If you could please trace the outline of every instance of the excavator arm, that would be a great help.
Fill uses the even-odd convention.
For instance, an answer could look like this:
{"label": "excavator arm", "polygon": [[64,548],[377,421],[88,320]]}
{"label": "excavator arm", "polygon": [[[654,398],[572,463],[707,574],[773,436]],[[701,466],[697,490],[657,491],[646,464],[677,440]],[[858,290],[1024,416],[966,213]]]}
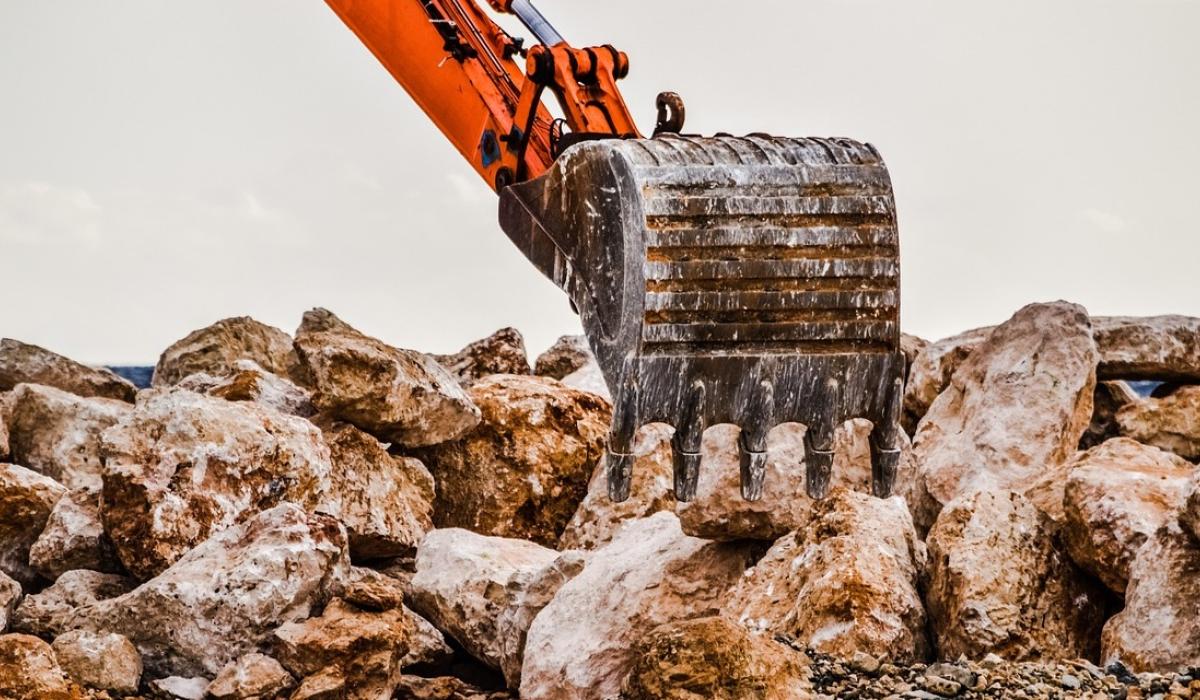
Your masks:
{"label": "excavator arm", "polygon": [[[686,501],[696,496],[704,430],[718,423],[739,425],[742,491],[747,500],[761,499],[767,474],[767,432],[784,421],[805,424],[806,491],[821,498],[831,485],[834,429],[846,420],[870,419],[874,493],[885,497],[892,488],[901,449],[899,419],[905,362],[899,347],[899,242],[891,181],[875,148],[846,138],[704,137],[680,135],[685,110],[677,95],[660,94],[654,137],[642,138],[616,85],[629,71],[629,57],[611,46],[572,48],[528,0],[487,0],[493,11],[515,14],[538,41],[530,47],[506,33],[474,0],[326,0],[500,197],[500,227],[535,266],[570,295],[613,397],[614,415],[606,456],[610,497],[624,501],[630,493],[634,433],[647,422],[675,425],[673,444],[676,497]],[[547,89],[555,96],[564,118],[556,121],[541,102]]]}

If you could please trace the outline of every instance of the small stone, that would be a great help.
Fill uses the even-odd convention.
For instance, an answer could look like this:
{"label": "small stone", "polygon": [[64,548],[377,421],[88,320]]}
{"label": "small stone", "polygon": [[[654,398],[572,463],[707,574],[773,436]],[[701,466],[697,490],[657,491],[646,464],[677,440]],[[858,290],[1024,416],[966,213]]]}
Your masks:
{"label": "small stone", "polygon": [[204,700],[205,693],[209,683],[209,679],[202,677],[187,677],[172,676],[152,681],[147,684],[150,692],[150,697],[156,700]]}
{"label": "small stone", "polygon": [[860,651],[855,651],[853,656],[850,661],[851,667],[863,673],[872,674],[880,670],[880,658]]}
{"label": "small stone", "polygon": [[934,675],[926,675],[922,677],[921,683],[925,689],[942,697],[956,697],[962,692],[963,686],[958,682]]}
{"label": "small stone", "polygon": [[1076,676],[1069,674],[1063,674],[1060,680],[1060,685],[1065,688],[1072,690],[1080,689],[1081,685],[1081,681]]}
{"label": "small stone", "polygon": [[274,658],[258,653],[251,653],[226,666],[214,679],[207,689],[208,696],[213,700],[268,700],[282,696],[289,690],[295,687],[296,681]]}
{"label": "small stone", "polygon": [[137,691],[142,673],[142,664],[140,655],[130,640],[119,634],[100,634],[84,631],[71,631],[57,637],[51,645],[60,666],[73,681],[89,688],[123,694],[132,694]]}

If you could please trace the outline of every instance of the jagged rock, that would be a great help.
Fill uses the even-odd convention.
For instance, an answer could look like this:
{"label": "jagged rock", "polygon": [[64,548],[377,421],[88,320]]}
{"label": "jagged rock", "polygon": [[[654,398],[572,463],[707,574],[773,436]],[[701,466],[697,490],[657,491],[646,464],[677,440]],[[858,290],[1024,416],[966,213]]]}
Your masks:
{"label": "jagged rock", "polygon": [[1196,384],[1200,382],[1200,318],[1173,315],[1153,317],[1099,317],[1094,319],[1095,337],[1102,358],[1098,371],[1100,379],[1148,380]]}
{"label": "jagged rock", "polygon": [[306,513],[294,504],[283,504],[220,532],[187,553],[163,573],[126,594],[79,608],[70,624],[73,628],[115,632],[129,637],[142,653],[146,671],[153,675],[212,676],[240,656],[259,647],[279,625],[307,618],[348,575],[349,559],[345,532],[333,517]]}
{"label": "jagged rock", "polygon": [[236,362],[249,359],[270,373],[286,376],[295,368],[296,361],[291,338],[286,332],[248,317],[239,317],[221,320],[207,327],[194,331],[172,345],[163,352],[155,368],[152,384],[156,387],[173,385],[192,374],[205,373],[222,378],[237,372]]}
{"label": "jagged rock", "polygon": [[76,620],[78,612],[99,601],[115,598],[129,592],[137,583],[124,576],[85,570],[68,571],[57,578],[54,584],[38,593],[26,595],[12,616],[12,628],[16,631],[48,638],[53,638],[68,630]]}
{"label": "jagged rock", "polygon": [[100,434],[131,411],[130,404],[118,400],[101,398],[85,398],[51,387],[21,383],[8,396],[4,420],[8,426],[11,458],[14,462],[45,475],[70,488],[99,488],[101,465],[99,452]]}
{"label": "jagged rock", "polygon": [[51,512],[45,526],[29,551],[29,565],[47,579],[54,580],[68,571],[84,569],[107,573],[125,573],[111,541],[104,532],[100,516],[99,491],[88,489],[76,489],[58,500]]}
{"label": "jagged rock", "polygon": [[141,658],[136,648],[126,637],[116,634],[99,634],[83,631],[71,631],[57,637],[51,645],[59,665],[72,681],[88,688],[122,694],[134,694],[138,690],[142,672]]}
{"label": "jagged rock", "polygon": [[485,691],[454,677],[426,678],[414,676],[405,676],[401,680],[394,698],[398,700],[512,700],[513,696],[506,692],[494,691]]}
{"label": "jagged rock", "polygon": [[1080,450],[1086,450],[1098,446],[1109,440],[1120,436],[1120,427],[1116,420],[1117,413],[1125,406],[1139,402],[1140,398],[1125,381],[1104,381],[1097,384],[1094,395],[1092,419],[1080,442]]}
{"label": "jagged rock", "polygon": [[504,328],[488,337],[470,344],[454,355],[434,356],[434,358],[456,378],[464,388],[483,378],[494,374],[529,375],[531,371],[523,337],[515,328]]}
{"label": "jagged rock", "polygon": [[400,661],[401,669],[423,664],[438,664],[451,660],[455,653],[453,648],[448,644],[444,635],[436,626],[407,607],[402,607],[408,629],[408,652]]}
{"label": "jagged rock", "polygon": [[669,511],[675,508],[671,443],[674,428],[665,424],[650,424],[641,428],[634,441],[633,451],[635,458],[632,474],[630,498],[623,502],[614,502],[608,497],[607,466],[603,459],[595,468],[585,496],[559,540],[559,548],[591,550],[606,544],[626,521],[650,516],[660,511]]}
{"label": "jagged rock", "polygon": [[36,637],[19,634],[0,635],[0,698],[7,700],[82,700],[83,694],[70,683],[60,667],[49,644]]}
{"label": "jagged rock", "polygon": [[214,678],[206,691],[210,700],[269,700],[282,697],[297,684],[295,680],[274,658],[258,653],[250,653],[229,664]]}
{"label": "jagged rock", "polygon": [[204,700],[207,688],[210,684],[209,679],[201,676],[193,677],[170,676],[165,678],[150,681],[147,686],[151,700]]}
{"label": "jagged rock", "polygon": [[453,654],[453,650],[446,642],[444,635],[430,622],[405,606],[407,582],[373,570],[361,567],[352,567],[348,578],[340,594],[341,599],[363,610],[381,612],[402,608],[408,630],[407,635],[409,651],[400,663],[402,668],[420,664],[432,664],[449,659]]}
{"label": "jagged rock", "polygon": [[951,386],[938,397],[919,426],[914,443],[914,457],[928,493],[942,506],[960,496],[982,489],[1024,490],[1040,476],[1072,458],[1091,417],[1097,355],[1086,310],[1076,305],[1061,303],[1028,305],[987,337],[954,374]]}
{"label": "jagged rock", "polygon": [[437,479],[438,490],[433,519],[438,528],[461,527],[483,534],[528,539],[553,548],[585,494],[588,481],[604,452],[610,417],[609,405],[593,396],[564,386],[555,380],[538,377],[496,375],[476,383],[469,393],[482,412],[482,423],[462,439],[425,450],[419,453]]}
{"label": "jagged rock", "polygon": [[1133,558],[1149,536],[1176,517],[1188,497],[1191,478],[1198,470],[1194,465],[1170,453],[1122,437],[1090,450],[1076,460],[1065,487],[1065,538],[1069,554],[1080,567],[1090,572],[1115,592],[1124,594]]}
{"label": "jagged rock", "polygon": [[30,548],[44,527],[56,503],[67,493],[67,489],[52,479],[36,472],[12,464],[0,464],[0,571],[15,579],[24,586],[36,583],[38,575],[28,564]]}
{"label": "jagged rock", "polygon": [[1200,472],[1197,472],[1193,478],[1191,493],[1188,499],[1180,518],[1181,525],[1195,536],[1197,542],[1200,543]]}
{"label": "jagged rock", "polygon": [[755,632],[791,636],[815,651],[849,659],[856,651],[906,664],[926,659],[930,647],[925,632],[925,611],[918,589],[918,577],[925,564],[925,550],[916,534],[908,508],[900,498],[883,499],[840,488],[815,506],[810,522],[800,531],[781,538],[735,587],[723,612]]}
{"label": "jagged rock", "polygon": [[561,336],[552,346],[537,358],[534,373],[538,375],[561,380],[580,369],[586,365],[595,361],[585,336],[579,335]]}
{"label": "jagged rock", "polygon": [[18,582],[0,571],[0,635],[7,632],[15,611],[21,600],[22,588]]}
{"label": "jagged rock", "polygon": [[592,553],[583,571],[565,584],[533,621],[527,637],[520,690],[522,700],[571,697],[581,700],[597,700],[615,696],[635,659],[634,644],[646,631],[670,622],[716,614],[725,594],[743,573],[750,553],[745,545],[717,543],[685,536],[674,513],[663,513],[627,523],[610,543]]}
{"label": "jagged rock", "polygon": [[1143,443],[1167,450],[1191,461],[1200,461],[1200,386],[1183,386],[1163,398],[1149,398],[1126,406],[1118,412],[1116,418],[1121,434]]}
{"label": "jagged rock", "polygon": [[479,423],[479,411],[453,377],[432,358],[414,351],[394,348],[353,329],[328,311],[318,309],[307,313],[297,333],[295,345],[306,379],[315,390],[314,403],[318,409],[364,430],[382,440],[410,447],[430,446],[460,437]]}
{"label": "jagged rock", "polygon": [[285,624],[274,632],[273,646],[280,663],[296,677],[302,678],[300,692],[310,692],[314,682],[308,679],[314,676],[321,680],[322,688],[331,682],[342,691],[337,697],[347,700],[372,700],[390,698],[399,681],[402,660],[408,652],[407,628],[403,610],[364,611],[340,599],[335,599],[325,609],[322,615],[304,621]]}
{"label": "jagged rock", "polygon": [[904,354],[906,362],[906,376],[913,366],[921,352],[931,344],[928,340],[906,333],[902,333],[900,347],[902,354]]}
{"label": "jagged rock", "polygon": [[926,599],[940,656],[950,660],[962,655],[979,659],[992,652],[1010,661],[1094,658],[1106,604],[1102,590],[1083,576],[1068,559],[1054,523],[1019,494],[1003,491],[978,491],[946,505],[928,537],[929,577]]}
{"label": "jagged rock", "polygon": [[795,700],[814,696],[807,666],[802,655],[774,640],[755,636],[735,623],[721,617],[707,617],[664,625],[650,632],[637,643],[632,668],[623,685],[622,698],[629,700],[687,700],[704,698],[724,700]]}
{"label": "jagged rock", "polygon": [[915,435],[919,423],[935,400],[950,384],[953,374],[977,346],[987,339],[995,327],[987,327],[967,331],[961,334],[933,342],[921,349],[909,366],[902,412],[902,424],[908,434]]}
{"label": "jagged rock", "polygon": [[458,641],[472,656],[509,676],[511,687],[518,687],[524,641],[529,625],[562,584],[578,573],[582,563],[578,555],[560,553],[528,541],[484,536],[462,529],[443,529],[430,532],[418,550],[416,574],[410,582],[410,602],[415,610]]}
{"label": "jagged rock", "polygon": [[239,360],[233,363],[231,375],[217,380],[206,374],[191,375],[180,382],[178,386],[232,401],[244,401],[262,404],[283,413],[308,418],[315,413],[311,392],[287,379],[267,371],[251,360]]}
{"label": "jagged rock", "polygon": [[122,563],[140,581],[158,574],[207,537],[247,517],[287,500],[309,509],[327,505],[332,469],[329,450],[319,430],[305,419],[284,415],[259,404],[230,402],[180,389],[156,389],[143,392],[134,412],[104,433],[102,447],[105,463],[101,513],[105,529],[112,540]]}
{"label": "jagged rock", "polygon": [[0,340],[0,391],[7,391],[22,383],[50,386],[84,397],[100,397],[132,402],[137,393],[137,387],[106,369],[86,366],[40,347],[5,338]]}
{"label": "jagged rock", "polygon": [[607,403],[612,404],[612,396],[601,369],[597,361],[593,360],[565,377],[561,380],[562,384],[573,389],[591,394],[600,397]]}
{"label": "jagged rock", "polygon": [[411,555],[422,538],[433,526],[434,479],[417,458],[390,455],[383,444],[368,434],[348,424],[335,424],[325,429],[324,436],[330,450],[333,466],[329,497],[338,504],[340,518],[349,531],[352,557],[358,561]]}
{"label": "jagged rock", "polygon": [[1172,523],[1163,527],[1150,536],[1132,564],[1124,609],[1106,624],[1103,631],[1102,660],[1106,663],[1119,660],[1135,671],[1166,673],[1189,667],[1200,667],[1200,545]]}

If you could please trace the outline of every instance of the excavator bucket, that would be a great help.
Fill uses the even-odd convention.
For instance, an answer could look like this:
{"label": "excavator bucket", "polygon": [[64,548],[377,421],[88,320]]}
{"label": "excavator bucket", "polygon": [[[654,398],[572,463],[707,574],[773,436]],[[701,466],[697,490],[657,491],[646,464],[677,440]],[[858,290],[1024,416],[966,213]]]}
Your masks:
{"label": "excavator bucket", "polygon": [[873,491],[882,497],[890,494],[899,458],[904,359],[900,351],[898,234],[889,173],[874,147],[846,139],[793,139],[762,136],[706,138],[664,135],[646,140],[597,140],[567,148],[544,176],[503,190],[500,216],[503,229],[533,263],[571,296],[614,400],[614,415],[607,456],[610,497],[619,502],[629,497],[635,432],[645,423],[673,424],[675,495],[684,502],[695,497],[701,458],[701,436],[707,427],[728,422],[740,426],[742,496],[753,501],[762,497],[768,432],[779,423],[796,422],[806,425],[806,490],[816,499],[827,494],[832,473],[834,429],[852,417],[872,420]]}

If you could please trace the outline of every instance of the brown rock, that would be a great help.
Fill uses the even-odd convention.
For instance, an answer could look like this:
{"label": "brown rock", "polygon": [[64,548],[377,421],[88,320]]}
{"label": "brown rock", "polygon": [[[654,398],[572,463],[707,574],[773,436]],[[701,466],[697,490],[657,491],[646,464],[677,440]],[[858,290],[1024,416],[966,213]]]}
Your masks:
{"label": "brown rock", "polygon": [[925,660],[930,648],[925,632],[925,609],[918,591],[918,577],[925,564],[925,550],[916,534],[906,504],[899,498],[883,500],[845,489],[835,489],[828,498],[816,504],[811,520],[803,530],[780,539],[733,590],[723,612],[755,632],[791,636],[818,652],[849,659],[856,651],[904,664]]}
{"label": "brown rock", "polygon": [[124,566],[141,581],[158,574],[207,537],[247,517],[286,500],[310,509],[327,503],[331,474],[330,454],[319,430],[304,419],[285,415],[258,404],[229,402],[179,389],[158,389],[144,392],[134,412],[104,434],[102,447],[105,463],[101,518]]}
{"label": "brown rock", "polygon": [[667,424],[650,424],[642,427],[635,438],[633,450],[635,457],[632,473],[631,494],[628,500],[618,503],[611,500],[608,495],[606,463],[602,460],[594,469],[587,493],[559,540],[559,548],[591,550],[607,544],[626,521],[650,516],[657,512],[674,510],[676,503],[674,496],[671,440],[674,430]]}
{"label": "brown rock", "polygon": [[1021,495],[1003,491],[979,491],[946,505],[929,535],[929,580],[926,599],[941,658],[953,659],[961,655],[978,659],[992,652],[1009,661],[1045,661],[1095,657],[1100,628],[1104,619],[1104,593],[1069,562],[1054,523]]}
{"label": "brown rock", "polygon": [[294,675],[305,679],[300,687],[312,686],[307,677],[336,678],[342,687],[345,700],[374,700],[391,697],[399,681],[402,658],[408,653],[408,645],[404,612],[400,609],[378,612],[362,610],[336,598],[325,609],[322,615],[305,621],[285,624],[275,631],[273,645],[279,662]]}
{"label": "brown rock", "polygon": [[147,673],[156,676],[171,674],[187,677],[203,675],[210,678],[243,654],[257,649],[279,625],[306,618],[323,604],[347,576],[349,564],[346,536],[338,522],[329,516],[308,514],[293,504],[285,504],[263,512],[241,524],[227,528],[188,552],[166,571],[131,592],[77,609],[71,624],[73,628],[115,632],[129,637],[141,652]]}
{"label": "brown rock", "polygon": [[14,465],[0,463],[0,571],[12,577],[24,586],[37,582],[37,574],[28,564],[30,548],[44,527],[55,505],[68,491],[52,479],[30,470]]}
{"label": "brown rock", "polygon": [[69,682],[56,660],[50,645],[38,638],[20,634],[0,635],[0,698],[7,700],[82,700],[83,694]]}
{"label": "brown rock", "polygon": [[443,634],[427,620],[403,605],[406,597],[407,582],[367,568],[352,567],[340,597],[348,603],[362,610],[380,612],[402,608],[406,621],[409,652],[400,662],[402,668],[420,664],[435,664],[449,659],[454,653],[447,643]]}
{"label": "brown rock", "polygon": [[240,360],[250,360],[269,372],[286,377],[295,366],[296,360],[290,336],[282,330],[259,322],[249,317],[238,317],[221,320],[210,326],[194,331],[165,350],[158,361],[152,382],[155,387],[174,385],[186,377],[198,373],[206,373],[216,377],[224,377],[238,372],[235,363]]}
{"label": "brown rock", "polygon": [[958,497],[981,489],[1024,490],[1046,472],[1051,471],[1072,457],[1091,418],[1097,354],[1087,313],[1081,306],[1063,303],[1029,305],[992,333],[955,372],[951,386],[939,396],[922,421],[914,442],[914,457],[929,494],[942,505]]}
{"label": "brown rock", "polygon": [[433,526],[434,479],[418,459],[391,455],[375,438],[348,424],[334,424],[323,432],[329,446],[333,466],[329,498],[339,504],[340,518],[349,531],[352,557],[357,561],[411,555],[422,538]]}
{"label": "brown rock", "polygon": [[7,632],[15,611],[21,600],[22,590],[19,583],[0,571],[0,635]]}
{"label": "brown rock", "polygon": [[6,405],[8,394],[4,392],[0,392],[0,461],[4,461],[8,459],[10,450],[9,443],[9,434],[6,422],[6,416],[7,410]]}
{"label": "brown rock", "polygon": [[744,628],[722,617],[707,617],[664,625],[650,632],[637,643],[632,669],[623,684],[622,697],[631,700],[690,700],[702,698],[714,700],[795,700],[814,696],[803,655],[776,641],[751,635]]}
{"label": "brown rock", "polygon": [[352,328],[326,310],[307,312],[294,342],[305,376],[315,391],[314,402],[318,409],[364,430],[382,440],[410,447],[429,446],[458,438],[479,423],[479,411],[453,377],[432,358],[414,351],[393,348]]}
{"label": "brown rock", "polygon": [[1197,542],[1200,543],[1200,472],[1193,477],[1191,492],[1184,509],[1180,517],[1180,522],[1184,529],[1191,532],[1195,537]]}
{"label": "brown rock", "polygon": [[141,657],[132,643],[126,637],[116,634],[99,634],[83,631],[72,631],[59,636],[52,642],[52,648],[59,665],[70,679],[84,687],[126,695],[137,693],[142,671]]}
{"label": "brown rock", "polygon": [[70,488],[99,488],[101,483],[100,434],[133,410],[129,404],[119,400],[100,398],[85,398],[51,387],[21,383],[8,395],[6,420],[10,434],[10,450],[14,462],[45,475]]}
{"label": "brown rock", "polygon": [[908,367],[908,376],[903,404],[902,423],[907,433],[914,436],[919,423],[935,400],[950,384],[953,374],[977,346],[983,343],[995,328],[987,327],[967,331],[961,334],[930,343],[919,351]]}
{"label": "brown rock", "polygon": [[923,350],[931,344],[929,341],[914,335],[902,333],[900,349],[905,356],[906,364],[906,376],[908,371],[915,363],[917,358]]}
{"label": "brown rock", "polygon": [[579,335],[561,336],[550,348],[537,358],[534,373],[539,376],[544,376],[561,380],[580,369],[586,365],[595,361],[585,336]]}
{"label": "brown rock", "polygon": [[510,700],[514,697],[507,692],[495,691],[485,691],[454,677],[426,678],[414,676],[405,676],[401,680],[393,699],[398,700]]}
{"label": "brown rock", "polygon": [[716,614],[726,593],[742,574],[750,554],[746,546],[710,542],[684,535],[674,514],[664,512],[627,523],[611,542],[591,555],[583,572],[566,583],[534,620],[527,637],[520,690],[522,700],[569,697],[581,700],[608,698],[617,694],[636,657],[633,644],[647,631],[668,622]]}
{"label": "brown rock", "polygon": [[1092,419],[1080,443],[1080,450],[1086,450],[1098,446],[1109,440],[1120,436],[1120,427],[1116,419],[1117,413],[1126,406],[1139,402],[1140,398],[1125,381],[1104,381],[1097,384],[1094,396],[1094,406]]}
{"label": "brown rock", "polygon": [[1159,316],[1155,317],[1099,317],[1094,319],[1095,337],[1102,358],[1098,371],[1101,379],[1145,380],[1200,384],[1200,318],[1180,316]]}
{"label": "brown rock", "polygon": [[1079,566],[1094,575],[1115,592],[1124,594],[1133,558],[1149,536],[1176,517],[1186,501],[1196,467],[1175,455],[1119,437],[1087,452],[1077,459],[1066,484],[1064,501],[1065,521],[1064,533],[1069,554]]}
{"label": "brown rock", "polygon": [[48,638],[53,638],[69,630],[76,619],[79,611],[96,602],[117,597],[131,591],[136,583],[127,577],[84,570],[65,572],[49,587],[38,593],[25,596],[13,615],[12,628],[16,631]]}
{"label": "brown rock", "polygon": [[420,452],[437,479],[438,489],[433,520],[438,527],[461,527],[486,535],[528,539],[553,548],[585,494],[588,480],[604,452],[610,417],[609,405],[591,395],[564,387],[558,381],[539,377],[497,375],[478,382],[469,393],[484,416],[479,426],[461,439]]}
{"label": "brown rock", "polygon": [[[311,392],[280,376],[268,372],[251,360],[238,360],[232,366],[233,373],[225,378],[216,380],[201,390],[204,393],[231,401],[244,401],[262,404],[283,413],[309,418],[315,413]],[[192,378],[212,376],[208,375],[191,375],[180,383],[181,387],[194,381],[198,385],[204,385],[208,380]]]}
{"label": "brown rock", "polygon": [[107,369],[89,367],[37,346],[10,339],[0,339],[0,391],[7,391],[19,384],[38,384],[53,387],[84,397],[100,397],[132,402],[137,392],[137,387]]}
{"label": "brown rock", "polygon": [[1200,545],[1172,524],[1160,529],[1149,538],[1132,564],[1124,609],[1104,626],[1102,660],[1107,663],[1118,659],[1137,672],[1172,673],[1184,668],[1200,666]]}
{"label": "brown rock", "polygon": [[456,354],[433,357],[456,378],[463,387],[469,387],[475,382],[485,377],[496,374],[529,375],[531,371],[523,337],[515,328],[504,328],[488,337],[470,344]]}
{"label": "brown rock", "polygon": [[1191,461],[1200,461],[1200,386],[1184,386],[1163,398],[1150,398],[1126,406],[1117,413],[1116,418],[1121,434],[1143,443],[1167,450]]}
{"label": "brown rock", "polygon": [[512,687],[518,687],[526,633],[535,616],[550,600],[558,589],[582,568],[582,559],[571,553],[560,555],[555,551],[527,541],[483,536],[463,529],[443,529],[430,532],[418,550],[416,574],[410,583],[411,606],[458,641],[472,656],[508,676]]}
{"label": "brown rock", "polygon": [[284,697],[288,691],[295,687],[296,681],[274,658],[258,653],[250,653],[229,664],[213,679],[206,692],[211,700],[268,700]]}
{"label": "brown rock", "polygon": [[108,573],[125,573],[111,541],[104,532],[100,516],[98,491],[87,489],[77,489],[60,498],[52,510],[41,533],[31,547],[29,553],[29,565],[48,579],[54,580],[68,571],[84,569]]}

